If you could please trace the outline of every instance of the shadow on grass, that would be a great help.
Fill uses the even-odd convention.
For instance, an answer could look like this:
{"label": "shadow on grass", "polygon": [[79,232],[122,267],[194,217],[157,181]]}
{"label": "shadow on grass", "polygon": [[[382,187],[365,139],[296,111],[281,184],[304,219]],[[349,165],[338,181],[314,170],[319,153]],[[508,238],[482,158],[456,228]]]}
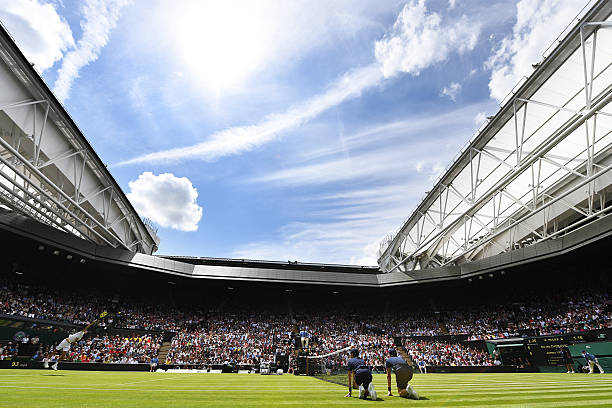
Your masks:
{"label": "shadow on grass", "polygon": [[[425,397],[421,397],[418,399],[423,401],[426,400],[430,400],[429,398]],[[379,397],[375,400],[378,401],[384,401],[384,399]],[[374,402],[373,400],[369,399],[365,399],[365,401],[369,401]]]}
{"label": "shadow on grass", "polygon": [[66,376],[63,374],[40,374],[43,376]]}

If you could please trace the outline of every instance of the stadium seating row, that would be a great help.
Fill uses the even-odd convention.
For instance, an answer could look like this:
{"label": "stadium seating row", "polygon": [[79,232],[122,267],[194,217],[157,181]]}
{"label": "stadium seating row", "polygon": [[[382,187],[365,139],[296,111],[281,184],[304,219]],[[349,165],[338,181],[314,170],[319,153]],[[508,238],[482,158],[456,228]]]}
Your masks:
{"label": "stadium seating row", "polygon": [[[537,301],[517,297],[503,304],[451,307],[435,312],[414,308],[390,314],[373,305],[360,308],[354,304],[336,305],[333,309],[304,306],[292,313],[281,307],[270,309],[228,305],[224,310],[189,307],[184,310],[144,299],[125,300],[86,288],[77,292],[24,282],[10,276],[2,276],[0,298],[0,314],[83,325],[92,320],[110,304],[116,310],[98,325],[106,329],[121,328],[133,330],[139,334],[129,335],[106,332],[90,333],[70,350],[69,360],[85,362],[131,363],[147,362],[160,351],[163,341],[161,331],[172,333],[165,344],[162,363],[209,366],[228,363],[255,365],[262,361],[272,361],[275,355],[292,353],[299,348],[308,348],[311,354],[325,354],[352,344],[359,346],[366,361],[373,366],[381,365],[385,358],[385,350],[393,346],[395,336],[412,338],[405,345],[414,361],[423,361],[428,365],[492,365],[493,361],[485,350],[467,344],[451,343],[434,338],[441,336],[462,335],[464,340],[477,340],[513,337],[527,331],[534,335],[570,333],[612,327],[612,312],[607,294],[593,290],[576,291],[539,296]],[[5,344],[0,351],[0,360],[17,354],[17,344]],[[33,358],[41,359],[48,354],[50,344],[40,344]],[[345,357],[338,355],[336,364]],[[435,336],[426,339],[417,336]]]}

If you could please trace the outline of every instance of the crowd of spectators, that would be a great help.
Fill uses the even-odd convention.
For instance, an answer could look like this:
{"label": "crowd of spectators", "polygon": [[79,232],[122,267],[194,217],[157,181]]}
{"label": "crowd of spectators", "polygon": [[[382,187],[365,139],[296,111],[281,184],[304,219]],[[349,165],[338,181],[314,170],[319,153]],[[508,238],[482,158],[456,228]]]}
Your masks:
{"label": "crowd of spectators", "polygon": [[12,358],[18,355],[19,348],[19,344],[17,343],[12,342],[8,342],[4,344],[0,343],[0,360],[3,360]]}
{"label": "crowd of spectators", "polygon": [[[372,366],[382,365],[386,357],[385,351],[393,345],[393,336],[411,337],[413,341],[406,346],[411,355],[429,365],[486,365],[491,363],[486,354],[460,343],[451,344],[432,340],[414,341],[414,337],[460,335],[466,340],[481,340],[515,337],[527,332],[531,335],[559,334],[612,327],[612,308],[607,294],[590,291],[558,294],[548,297],[514,299],[503,304],[455,307],[449,306],[436,312],[416,309],[386,313],[368,304],[368,310],[354,310],[351,305],[344,305],[345,310],[320,310],[300,309],[295,316],[282,306],[272,310],[256,310],[238,307],[213,311],[186,307],[187,312],[150,301],[118,300],[116,296],[95,292],[73,292],[7,280],[0,281],[0,314],[64,322],[80,326],[92,321],[111,304],[117,309],[98,325],[109,328],[125,328],[150,334],[128,337],[116,335],[89,335],[71,348],[69,358],[74,361],[86,361],[119,363],[147,362],[159,350],[162,332],[174,332],[165,363],[207,365],[228,363],[241,364],[256,364],[261,361],[271,361],[277,353],[290,354],[306,341],[310,354],[322,355],[353,345],[359,347],[365,360]],[[0,353],[0,359],[15,354],[16,345],[4,345]],[[42,357],[47,353],[42,345],[36,356]],[[329,359],[345,359],[344,355],[339,354]]]}
{"label": "crowd of spectators", "polygon": [[408,340],[405,346],[412,360],[417,364],[424,362],[426,366],[491,366],[495,362],[487,352],[477,348],[471,347],[465,343],[449,343],[437,341],[428,341],[422,340],[420,341]]}
{"label": "crowd of spectators", "polygon": [[[560,334],[612,327],[612,310],[608,294],[591,291],[572,293],[560,293],[555,296],[534,298],[527,296],[523,299],[515,299],[503,305],[457,306],[450,306],[436,313],[424,310],[411,310],[391,316],[382,312],[368,317],[360,316],[361,322],[375,322],[382,330],[396,335],[411,336],[467,335],[470,340],[483,340],[518,336],[523,331],[530,331],[535,335]],[[0,313],[11,315],[65,322],[82,325],[95,319],[100,312],[112,305],[118,310],[100,325],[139,330],[152,330],[180,332],[193,327],[201,327],[201,322],[207,318],[208,312],[191,309],[188,312],[147,301],[119,301],[111,295],[106,296],[96,292],[91,293],[62,291],[41,286],[20,284],[14,281],[7,280],[0,283]],[[341,327],[347,319],[344,313],[336,318],[329,313],[309,314],[310,327],[321,327],[321,333],[354,333],[357,329],[351,324]],[[301,321],[297,325],[308,326],[309,321]],[[346,341],[341,338],[333,341],[340,343]]]}
{"label": "crowd of spectators", "polygon": [[475,307],[469,310],[456,310],[443,314],[444,325],[446,332],[437,334],[468,335],[468,340],[482,340],[517,337],[524,333],[532,335],[553,335],[571,333],[612,327],[612,308],[607,294],[589,291],[546,297],[541,297],[537,300],[513,302],[502,307],[493,308],[489,306]]}
{"label": "crowd of spectators", "polygon": [[179,331],[172,340],[170,349],[166,360],[166,364],[189,364],[206,366],[217,364],[244,364],[255,365],[262,361],[273,361],[276,354],[281,353],[289,354],[291,348],[290,323],[288,317],[264,312],[255,313],[234,313],[216,314],[201,320],[201,327]]}
{"label": "crowd of spectators", "polygon": [[[359,348],[362,356],[369,364],[380,365],[384,364],[385,353],[393,344],[393,338],[377,326],[367,324],[339,315],[309,313],[293,319],[285,315],[278,316],[265,312],[217,314],[202,320],[203,328],[181,331],[173,338],[166,362],[170,364],[194,364],[198,365],[227,364],[257,364],[262,361],[273,361],[277,354],[291,354],[295,350],[303,348],[311,355],[321,355],[331,353],[352,345]],[[347,354],[336,354],[329,359],[345,359]],[[302,344],[301,332],[308,340]]]}
{"label": "crowd of spectators", "polygon": [[[80,340],[71,345],[69,352],[65,356],[63,361],[76,362],[117,363],[125,364],[148,363],[152,357],[156,356],[161,344],[162,337],[158,335],[145,335],[141,334],[125,335],[108,335],[88,334]],[[52,362],[57,360],[59,355],[55,350],[53,344],[41,344],[31,358],[36,361],[45,361]]]}
{"label": "crowd of spectators", "polygon": [[[368,365],[375,366],[383,365],[386,358],[385,352],[393,346],[393,329],[388,326],[388,322],[379,315],[375,315],[362,311],[350,313],[346,311],[342,313],[326,311],[319,311],[309,310],[296,317],[296,327],[310,335],[309,350],[310,355],[324,355],[353,346],[360,350],[361,356]],[[348,355],[348,349],[346,352],[332,355],[326,359],[325,364],[334,366],[345,362]]]}
{"label": "crowd of spectators", "polygon": [[178,331],[195,322],[199,312],[183,312],[175,309],[170,311],[167,306],[144,300],[140,302],[124,299],[120,302],[114,295],[91,291],[75,291],[55,289],[40,285],[24,284],[8,279],[0,282],[0,313],[10,315],[62,322],[78,325],[84,325],[98,317],[101,312],[111,308],[116,309],[109,317],[100,323],[100,325],[130,329],[157,331]]}
{"label": "crowd of spectators", "polygon": [[152,357],[156,356],[161,344],[162,336],[146,335],[135,335],[126,336],[116,335],[96,335],[85,337],[76,343],[72,345],[66,360],[78,362],[123,363],[121,364],[148,363]]}

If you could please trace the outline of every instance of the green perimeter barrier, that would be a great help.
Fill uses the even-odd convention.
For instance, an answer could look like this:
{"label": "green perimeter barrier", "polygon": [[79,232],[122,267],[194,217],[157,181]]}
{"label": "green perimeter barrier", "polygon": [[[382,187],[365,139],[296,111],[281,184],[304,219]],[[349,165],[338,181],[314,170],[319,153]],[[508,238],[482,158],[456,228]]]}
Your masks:
{"label": "green perimeter barrier", "polygon": [[599,356],[607,356],[612,357],[612,341],[604,341],[606,342],[601,342],[581,343],[568,346],[572,357],[576,358],[578,357],[582,358],[581,351],[585,350],[599,358]]}
{"label": "green perimeter barrier", "polygon": [[[31,323],[29,324],[22,322],[11,322],[0,320],[0,342],[18,342],[20,337],[24,334],[31,338],[35,336],[39,337],[41,343],[46,344],[54,344],[59,342],[66,337],[66,332],[36,327],[33,328]],[[3,323],[7,323],[7,325],[2,325]]]}
{"label": "green perimeter barrier", "polygon": [[605,342],[585,343],[581,343],[568,346],[571,354],[574,360],[575,365],[584,366],[586,363],[581,353],[584,350],[596,356],[600,365],[601,365],[605,372],[612,372],[612,341],[607,341]]}

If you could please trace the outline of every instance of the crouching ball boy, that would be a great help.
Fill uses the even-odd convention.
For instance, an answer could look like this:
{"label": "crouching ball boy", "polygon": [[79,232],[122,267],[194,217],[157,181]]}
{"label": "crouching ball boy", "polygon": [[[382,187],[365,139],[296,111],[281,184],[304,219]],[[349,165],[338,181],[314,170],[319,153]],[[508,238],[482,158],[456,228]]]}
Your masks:
{"label": "crouching ball boy", "polygon": [[359,349],[352,349],[350,353],[351,357],[348,361],[348,386],[349,390],[345,397],[352,397],[352,389],[353,383],[357,384],[359,388],[359,399],[365,399],[369,396],[373,401],[377,401],[377,394],[372,381],[372,373],[370,368],[366,365],[364,360],[359,357]]}
{"label": "crouching ball boy", "polygon": [[391,385],[391,372],[395,373],[397,389],[400,396],[404,398],[409,398],[417,400],[419,399],[419,395],[412,387],[409,383],[413,376],[413,369],[405,360],[397,355],[397,351],[394,349],[389,349],[389,357],[386,361],[385,364],[387,376],[388,392],[387,396],[392,396]]}

